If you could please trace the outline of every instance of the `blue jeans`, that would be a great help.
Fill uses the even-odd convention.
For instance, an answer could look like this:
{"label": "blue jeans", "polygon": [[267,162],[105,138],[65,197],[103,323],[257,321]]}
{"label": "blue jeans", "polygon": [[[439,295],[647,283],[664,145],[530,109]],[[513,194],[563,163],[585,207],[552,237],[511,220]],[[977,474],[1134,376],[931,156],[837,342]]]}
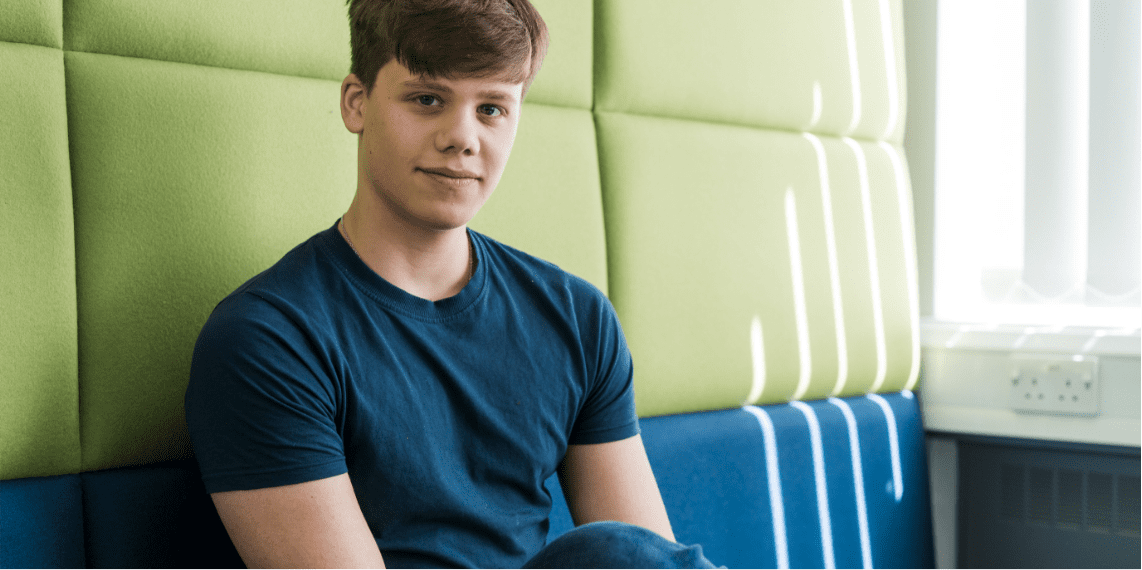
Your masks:
{"label": "blue jeans", "polygon": [[705,558],[700,545],[687,546],[670,541],[651,531],[634,525],[608,521],[587,524],[571,530],[552,541],[522,567],[529,568],[714,568],[710,561]]}

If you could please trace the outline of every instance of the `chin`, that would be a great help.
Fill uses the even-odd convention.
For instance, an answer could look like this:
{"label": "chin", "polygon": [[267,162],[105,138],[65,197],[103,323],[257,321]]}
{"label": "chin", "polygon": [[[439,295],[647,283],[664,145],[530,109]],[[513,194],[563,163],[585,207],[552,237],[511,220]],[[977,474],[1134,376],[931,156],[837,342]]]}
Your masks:
{"label": "chin", "polygon": [[474,217],[476,212],[450,212],[438,212],[428,215],[413,215],[411,221],[416,225],[422,228],[434,231],[444,232],[454,230],[466,226],[470,220]]}

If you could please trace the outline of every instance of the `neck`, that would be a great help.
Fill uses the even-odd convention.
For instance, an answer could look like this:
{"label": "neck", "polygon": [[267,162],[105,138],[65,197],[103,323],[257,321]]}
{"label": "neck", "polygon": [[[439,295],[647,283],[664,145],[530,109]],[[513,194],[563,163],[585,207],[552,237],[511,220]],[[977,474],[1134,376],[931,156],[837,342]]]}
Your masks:
{"label": "neck", "polygon": [[474,274],[474,256],[465,226],[446,230],[426,230],[399,220],[387,219],[383,212],[370,212],[355,199],[337,227],[363,262],[386,281],[412,295],[432,301],[444,299],[458,294]]}

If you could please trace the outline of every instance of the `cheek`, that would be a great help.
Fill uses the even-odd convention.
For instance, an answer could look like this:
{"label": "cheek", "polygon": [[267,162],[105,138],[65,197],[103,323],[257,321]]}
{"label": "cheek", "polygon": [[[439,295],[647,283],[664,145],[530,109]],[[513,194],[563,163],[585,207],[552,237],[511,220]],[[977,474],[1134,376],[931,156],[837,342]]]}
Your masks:
{"label": "cheek", "polygon": [[496,168],[502,171],[508,160],[513,146],[516,133],[516,128],[513,126],[509,133],[495,139],[492,144],[494,151],[494,159]]}

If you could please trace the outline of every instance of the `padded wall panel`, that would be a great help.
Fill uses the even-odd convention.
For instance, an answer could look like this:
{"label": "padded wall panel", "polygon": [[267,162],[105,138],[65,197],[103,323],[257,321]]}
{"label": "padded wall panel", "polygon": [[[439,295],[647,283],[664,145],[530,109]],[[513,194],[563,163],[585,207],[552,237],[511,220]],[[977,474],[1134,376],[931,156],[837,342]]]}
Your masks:
{"label": "padded wall panel", "polygon": [[802,135],[816,153],[822,187],[828,188],[833,234],[837,296],[841,310],[835,327],[845,331],[839,372],[833,390],[821,395],[851,395],[868,392],[893,392],[914,386],[918,373],[918,298],[910,187],[900,148],[883,143],[868,143],[849,138],[843,139]]}
{"label": "padded wall panel", "polygon": [[0,564],[0,568],[86,568],[84,545],[80,479],[78,475],[24,478],[0,481]]}
{"label": "padded wall panel", "polygon": [[193,342],[211,310],[225,295],[311,235],[332,225],[348,204],[355,188],[356,138],[345,131],[339,115],[337,82],[81,53],[66,54],[76,219],[84,469],[88,470],[181,457],[189,453],[182,406]]}
{"label": "padded wall panel", "polygon": [[596,87],[597,109],[838,135],[880,138],[887,132],[898,142],[902,134],[903,86],[903,52],[899,25],[883,35],[884,22],[900,22],[899,0],[818,0],[791,2],[736,0],[713,6],[682,0],[602,0],[597,4]]}
{"label": "padded wall panel", "polygon": [[63,0],[65,4],[65,41],[68,50],[80,51],[336,80],[340,82],[348,72],[350,51],[347,9],[344,0],[197,0],[193,2],[157,2],[153,0]]}
{"label": "padded wall panel", "polygon": [[769,403],[877,391],[897,391],[914,377],[915,322],[907,290],[902,208],[908,192],[897,190],[895,169],[882,146],[782,132],[600,112],[598,121],[611,272],[611,292],[636,360],[636,396],[641,416],[732,407],[748,402]]}
{"label": "padded wall panel", "polygon": [[592,0],[534,0],[533,4],[539,12],[548,28],[550,45],[541,70],[534,81],[526,98],[527,102],[590,109],[592,104],[593,44],[593,9]]}
{"label": "padded wall panel", "polygon": [[557,264],[566,270],[588,280],[605,292],[607,288],[606,249],[593,117],[590,111],[526,104],[511,157],[497,189],[472,223],[472,227],[510,245]]}
{"label": "padded wall panel", "polygon": [[852,0],[853,43],[860,95],[860,115],[855,128],[847,129],[841,133],[857,138],[875,140],[888,140],[898,144],[902,143],[907,105],[904,53],[902,0]]}
{"label": "padded wall panel", "polygon": [[869,387],[870,391],[893,392],[914,387],[918,379],[920,356],[919,333],[919,300],[914,227],[910,180],[905,164],[903,148],[888,144],[847,141],[851,151],[858,161],[858,173],[865,169],[869,187],[869,218],[871,222],[878,278],[879,306],[883,316],[883,330],[885,349],[883,382]]}
{"label": "padded wall panel", "polygon": [[[341,81],[349,71],[350,57],[347,6],[343,0],[263,0],[256,2],[234,2],[227,0],[212,0],[191,3],[138,0],[67,0],[67,48],[72,50],[328,79]],[[590,109],[592,97],[592,0],[550,0],[534,2],[548,26],[552,41],[543,69],[529,90],[528,101]]]}
{"label": "padded wall panel", "polygon": [[0,41],[18,42],[56,48],[63,48],[62,0],[0,0],[0,14],[4,14],[0,21]]}
{"label": "padded wall panel", "polygon": [[0,479],[61,474],[80,470],[78,412],[74,244],[62,51],[24,44],[0,43],[0,140],[0,268],[0,397]]}
{"label": "padded wall panel", "polygon": [[598,109],[755,126],[837,135],[886,130],[879,113],[862,113],[863,106],[887,107],[871,100],[877,95],[867,87],[876,81],[885,82],[885,57],[859,57],[859,50],[881,45],[879,21],[869,30],[864,10],[879,15],[879,3],[865,2],[854,8],[849,1],[819,0],[796,2],[759,2],[744,0],[722,2],[715,6],[681,0],[603,0],[597,5],[596,94]]}
{"label": "padded wall panel", "polygon": [[86,541],[87,566],[97,568],[241,568],[243,564],[202,484],[199,472],[193,461],[156,464],[140,468],[117,469],[82,473],[82,482]]}

